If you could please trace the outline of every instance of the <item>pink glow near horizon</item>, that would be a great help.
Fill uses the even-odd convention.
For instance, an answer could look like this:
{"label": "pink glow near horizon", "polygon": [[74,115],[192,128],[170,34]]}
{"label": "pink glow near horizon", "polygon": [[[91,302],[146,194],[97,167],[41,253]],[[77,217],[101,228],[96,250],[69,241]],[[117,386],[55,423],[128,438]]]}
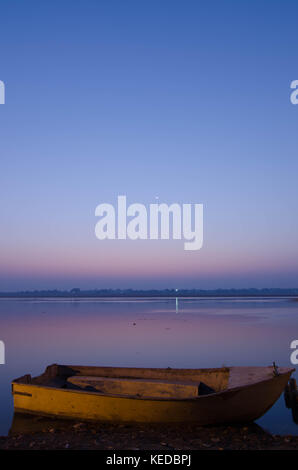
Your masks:
{"label": "pink glow near horizon", "polygon": [[9,251],[3,254],[0,270],[0,275],[9,278],[13,278],[13,276],[62,280],[67,278],[80,279],[104,278],[112,281],[119,278],[135,280],[161,278],[173,280],[182,276],[187,280],[191,281],[191,279],[221,276],[235,276],[260,274],[269,275],[278,272],[295,272],[295,259],[288,256],[274,257],[270,254],[241,253],[237,250],[232,252],[214,251],[205,248],[195,253],[189,253],[182,250],[174,250],[173,245],[160,243],[136,244],[123,242],[119,244],[113,242],[106,245],[94,246],[80,250],[73,247],[55,247],[45,251],[38,247],[13,252]]}

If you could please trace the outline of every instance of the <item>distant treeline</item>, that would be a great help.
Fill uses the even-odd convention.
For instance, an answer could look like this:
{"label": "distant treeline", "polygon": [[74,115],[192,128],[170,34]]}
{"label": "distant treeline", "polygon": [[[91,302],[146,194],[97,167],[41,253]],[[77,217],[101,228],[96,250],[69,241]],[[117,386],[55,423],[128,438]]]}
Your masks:
{"label": "distant treeline", "polygon": [[47,297],[85,298],[96,297],[210,297],[214,297],[257,296],[298,296],[298,288],[267,288],[259,289],[255,288],[241,289],[216,289],[212,290],[194,289],[166,289],[160,290],[156,289],[146,290],[124,289],[104,289],[82,290],[78,288],[74,288],[68,291],[64,290],[39,290],[12,292],[0,292],[0,297],[18,298]]}

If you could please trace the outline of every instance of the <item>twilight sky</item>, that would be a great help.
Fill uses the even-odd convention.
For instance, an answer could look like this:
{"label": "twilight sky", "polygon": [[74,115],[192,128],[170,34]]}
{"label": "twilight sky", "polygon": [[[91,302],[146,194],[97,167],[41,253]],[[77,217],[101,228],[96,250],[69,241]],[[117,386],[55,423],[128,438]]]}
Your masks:
{"label": "twilight sky", "polygon": [[[180,1],[64,0],[41,1],[2,0],[0,19],[0,79],[6,84],[6,104],[0,106],[0,291],[25,289],[125,287],[139,288],[192,287],[203,288],[236,287],[298,287],[298,183],[298,107],[290,103],[290,83],[298,77],[298,4],[296,0],[256,0]],[[204,203],[204,245],[200,251],[183,251],[183,241],[149,240],[97,240],[94,233],[96,205],[104,202],[115,203],[120,194],[126,195],[129,203],[139,202],[147,205],[154,202]]]}

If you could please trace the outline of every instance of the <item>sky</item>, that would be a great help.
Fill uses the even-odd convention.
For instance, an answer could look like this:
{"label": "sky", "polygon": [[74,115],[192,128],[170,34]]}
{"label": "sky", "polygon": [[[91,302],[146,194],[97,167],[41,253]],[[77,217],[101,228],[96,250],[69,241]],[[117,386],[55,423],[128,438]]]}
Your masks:
{"label": "sky", "polygon": [[[0,78],[5,84],[5,104],[0,106],[0,291],[36,289],[105,288],[192,288],[298,287],[297,211],[298,191],[298,107],[290,102],[291,82],[298,79],[298,3],[294,0],[242,0],[195,1],[169,0],[157,1],[85,0],[39,1],[3,0],[1,4],[0,27]],[[126,195],[128,203],[201,203],[204,207],[204,244],[199,251],[184,251],[182,240],[98,240],[95,235],[95,207],[101,203],[116,204],[117,195]]]}

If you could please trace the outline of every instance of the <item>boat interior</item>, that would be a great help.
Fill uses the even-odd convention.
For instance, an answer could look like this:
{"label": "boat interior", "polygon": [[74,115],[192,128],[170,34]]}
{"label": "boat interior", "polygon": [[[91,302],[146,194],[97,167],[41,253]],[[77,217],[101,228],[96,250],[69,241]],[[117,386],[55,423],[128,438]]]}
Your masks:
{"label": "boat interior", "polygon": [[276,372],[273,367],[229,367],[196,369],[148,368],[105,367],[83,366],[71,366],[54,364],[47,367],[44,373],[36,377],[32,377],[28,374],[13,381],[18,383],[48,387],[60,388],[85,392],[93,392],[105,395],[120,396],[127,396],[139,398],[166,398],[187,399],[196,398],[203,395],[208,395],[228,389],[271,378]]}
{"label": "boat interior", "polygon": [[47,367],[44,373],[36,377],[32,377],[28,374],[15,380],[14,382],[42,386],[94,392],[109,395],[134,396],[138,397],[187,398],[194,398],[199,396],[217,392],[227,388],[229,377],[229,368],[225,367],[213,369],[204,369],[140,368],[76,366],[69,366],[53,364]]}

